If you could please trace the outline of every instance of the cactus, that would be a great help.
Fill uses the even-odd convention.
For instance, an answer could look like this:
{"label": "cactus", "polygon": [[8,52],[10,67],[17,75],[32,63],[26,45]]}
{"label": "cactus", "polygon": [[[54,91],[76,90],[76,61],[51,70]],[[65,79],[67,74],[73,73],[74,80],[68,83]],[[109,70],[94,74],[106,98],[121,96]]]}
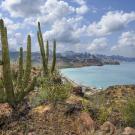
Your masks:
{"label": "cactus", "polygon": [[17,84],[18,88],[22,88],[22,84],[23,74],[23,49],[24,48],[20,47],[19,60],[19,69],[18,73]]}
{"label": "cactus", "polygon": [[7,34],[7,30],[5,26],[4,27],[4,23],[2,19],[0,21],[0,26],[1,38],[2,50],[2,54],[3,70],[3,76],[4,84],[7,96],[8,103],[9,101],[12,105],[14,103],[14,99],[15,97],[13,87],[13,85],[11,73],[10,63],[9,50],[8,45]]}
{"label": "cactus", "polygon": [[30,77],[31,69],[31,37],[32,36],[28,35],[27,40],[27,48],[26,61],[26,66],[24,74],[23,85],[24,88],[28,85]]}
{"label": "cactus", "polygon": [[56,61],[56,41],[54,39],[53,50],[53,59],[52,64],[51,71],[52,75],[55,69]]}
{"label": "cactus", "polygon": [[47,69],[48,67],[49,55],[49,43],[47,39],[46,48],[46,59]]}
{"label": "cactus", "polygon": [[[27,50],[26,65],[25,72],[23,76],[23,50],[24,49],[20,48],[19,67],[19,71],[17,83],[17,87],[16,88],[13,84],[13,81],[11,72],[10,61],[8,45],[7,31],[3,21],[1,18],[0,23],[0,32],[1,36],[2,50],[2,58],[3,76],[3,87],[5,88],[6,98],[6,102],[11,103],[9,104],[13,105],[18,102],[22,100],[28,92],[32,90],[34,87],[36,79],[36,77],[33,78],[30,84],[29,82],[31,70],[31,39],[30,35],[28,35],[27,42]],[[20,89],[21,90],[16,90],[16,89]]]}
{"label": "cactus", "polygon": [[44,75],[47,75],[48,74],[47,67],[46,58],[45,54],[44,43],[41,29],[40,24],[40,22],[38,22],[38,30],[37,34],[39,46],[40,47],[40,51],[42,58],[43,67],[43,71]]}

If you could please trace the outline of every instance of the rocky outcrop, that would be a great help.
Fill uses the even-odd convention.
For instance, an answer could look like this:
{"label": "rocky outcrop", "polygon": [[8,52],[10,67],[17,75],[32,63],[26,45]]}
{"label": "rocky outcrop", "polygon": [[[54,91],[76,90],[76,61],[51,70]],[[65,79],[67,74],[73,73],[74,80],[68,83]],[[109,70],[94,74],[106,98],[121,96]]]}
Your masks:
{"label": "rocky outcrop", "polygon": [[85,112],[82,112],[80,115],[80,120],[84,128],[88,130],[95,130],[96,125],[92,118],[90,117],[89,113]]}
{"label": "rocky outcrop", "polygon": [[124,135],[135,135],[135,129],[130,127],[127,127],[123,130],[125,131],[121,134]]}
{"label": "rocky outcrop", "polygon": [[104,123],[100,128],[100,129],[103,134],[114,135],[116,133],[116,129],[115,126],[110,122],[108,121]]}

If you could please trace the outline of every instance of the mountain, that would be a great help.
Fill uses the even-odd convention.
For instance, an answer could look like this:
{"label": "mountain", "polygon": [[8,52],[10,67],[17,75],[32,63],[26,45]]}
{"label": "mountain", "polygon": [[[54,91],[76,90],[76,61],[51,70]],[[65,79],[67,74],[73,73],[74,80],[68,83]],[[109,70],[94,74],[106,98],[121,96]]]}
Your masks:
{"label": "mountain", "polygon": [[[97,54],[96,55],[88,53],[78,53],[71,51],[67,51],[63,53],[57,53],[57,65],[59,68],[72,67],[78,67],[87,66],[91,66],[95,65],[96,66],[100,66],[108,64],[114,65],[115,64],[120,64],[120,62],[124,62],[122,61],[129,62],[135,62],[135,58],[132,58],[120,56],[114,56],[116,55],[109,56]],[[32,59],[33,63],[38,64],[40,64],[41,63],[40,52],[32,52]],[[12,52],[14,51],[10,52],[10,54],[11,60],[16,62],[18,59],[19,52]],[[49,60],[51,65],[52,58],[52,54],[50,51],[50,58]],[[24,57],[25,59],[26,52],[24,52]],[[1,50],[0,52],[0,58],[1,56]]]}

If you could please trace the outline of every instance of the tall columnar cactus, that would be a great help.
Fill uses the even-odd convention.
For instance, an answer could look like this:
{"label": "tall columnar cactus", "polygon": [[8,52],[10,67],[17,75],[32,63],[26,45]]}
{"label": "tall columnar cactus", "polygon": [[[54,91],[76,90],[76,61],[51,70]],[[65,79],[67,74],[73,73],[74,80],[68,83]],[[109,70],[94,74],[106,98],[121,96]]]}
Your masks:
{"label": "tall columnar cactus", "polygon": [[26,60],[26,66],[24,74],[24,79],[23,82],[24,80],[23,85],[24,88],[28,85],[30,77],[31,69],[31,37],[32,36],[28,35],[27,40],[27,47]]}
{"label": "tall columnar cactus", "polygon": [[17,82],[17,86],[20,88],[22,88],[22,84],[23,80],[22,81],[23,77],[23,49],[24,48],[20,47],[19,58],[19,68]]}
{"label": "tall columnar cactus", "polygon": [[40,22],[38,22],[38,30],[37,34],[39,46],[40,47],[40,51],[42,58],[43,67],[43,71],[44,75],[47,75],[48,73],[47,68],[46,57],[45,53],[44,44],[42,33],[40,25]]}
{"label": "tall columnar cactus", "polygon": [[46,59],[47,69],[48,67],[49,55],[49,43],[47,39],[46,48]]}
{"label": "tall columnar cactus", "polygon": [[[7,31],[6,26],[5,28],[4,23],[2,19],[0,21],[0,32],[1,36],[2,50],[2,57],[3,75],[3,83],[6,93],[6,102],[11,103],[9,104],[13,105],[17,102],[21,101],[29,91],[33,90],[36,79],[36,77],[35,76],[29,84],[30,79],[31,67],[31,39],[30,35],[28,36],[27,47],[27,51],[26,66],[24,76],[23,73],[23,50],[24,49],[20,48],[19,67],[19,73],[18,77],[17,86],[13,85],[12,75],[11,73],[10,60],[8,44]],[[23,77],[23,81],[22,79]]]}
{"label": "tall columnar cactus", "polygon": [[14,102],[15,95],[14,94],[13,85],[11,73],[10,63],[9,50],[8,45],[7,34],[7,30],[5,26],[4,27],[4,23],[2,19],[0,21],[0,31],[1,37],[2,51],[2,55],[3,71],[3,75],[4,85],[7,96],[8,103],[9,102],[13,104]]}
{"label": "tall columnar cactus", "polygon": [[55,69],[56,61],[56,40],[54,40],[53,47],[53,58],[51,70],[51,73],[53,73]]}

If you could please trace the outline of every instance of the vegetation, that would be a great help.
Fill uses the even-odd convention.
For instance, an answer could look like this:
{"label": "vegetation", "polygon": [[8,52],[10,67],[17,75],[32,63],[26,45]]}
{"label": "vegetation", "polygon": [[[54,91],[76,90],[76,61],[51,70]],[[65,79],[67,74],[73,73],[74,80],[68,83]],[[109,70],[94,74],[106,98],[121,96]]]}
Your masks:
{"label": "vegetation", "polygon": [[[19,102],[23,100],[26,95],[28,95],[26,98],[30,100],[31,110],[31,114],[33,109],[32,107],[40,106],[37,110],[41,108],[40,113],[45,113],[46,109],[46,105],[56,105],[52,112],[46,115],[42,115],[45,117],[49,114],[49,118],[50,119],[46,118],[46,122],[51,121],[52,123],[59,124],[57,121],[63,123],[64,127],[65,117],[68,114],[72,114],[75,112],[80,112],[76,115],[71,115],[75,118],[70,117],[69,119],[72,119],[72,124],[75,119],[77,119],[76,126],[78,125],[78,114],[83,112],[90,113],[94,120],[101,124],[102,124],[108,120],[112,114],[114,108],[117,114],[119,113],[119,107],[116,103],[116,99],[120,100],[124,94],[122,88],[117,95],[118,90],[114,91],[106,91],[108,92],[103,91],[89,97],[85,98],[79,95],[81,92],[84,94],[82,89],[77,89],[74,91],[71,84],[66,81],[63,83],[62,78],[59,73],[56,69],[56,42],[54,39],[53,46],[53,53],[52,64],[49,68],[49,43],[47,39],[46,46],[45,48],[40,23],[38,23],[38,30],[37,34],[41,55],[42,59],[43,71],[43,76],[40,71],[40,76],[34,76],[31,71],[35,70],[34,74],[37,69],[32,68],[31,57],[31,37],[32,36],[28,35],[27,40],[27,44],[26,61],[24,66],[23,55],[23,49],[24,48],[20,47],[18,66],[17,72],[11,68],[8,43],[7,30],[4,24],[3,20],[0,20],[0,29],[2,48],[2,59],[0,62],[3,71],[0,80],[0,102],[4,103],[7,102],[12,105],[14,105]],[[134,126],[135,124],[135,99],[130,99],[126,106],[124,106],[121,112],[123,112],[123,117],[122,121],[126,122],[128,126],[129,125]],[[34,89],[35,83],[37,87],[37,91],[33,92],[34,96],[27,93]],[[25,111],[30,108],[25,108],[21,113]],[[60,103],[64,101],[64,107]],[[23,122],[28,126],[30,126],[30,124],[27,125],[27,122]],[[57,118],[52,121],[52,117]],[[40,122],[43,121],[37,118]],[[43,105],[42,107],[42,103],[46,103]],[[26,103],[24,107],[27,107]],[[30,101],[25,101],[28,103]],[[16,111],[20,111],[19,109]],[[31,123],[33,124],[33,120]],[[59,116],[59,120],[58,117],[56,117]],[[126,91],[127,93],[127,88]],[[61,118],[62,115],[62,120]]]}
{"label": "vegetation", "polygon": [[[48,65],[49,53],[49,43],[47,39],[46,48],[46,52],[44,46],[44,42],[42,33],[41,29],[40,22],[38,22],[38,29],[37,36],[40,49],[40,51],[42,58],[43,71],[44,75],[45,76],[49,74],[49,70],[47,69],[49,69]],[[55,70],[56,60],[56,42],[54,39],[53,50],[53,59],[52,63],[51,72],[53,74]]]}
{"label": "vegetation", "polygon": [[123,114],[123,118],[127,125],[134,126],[135,124],[135,98],[132,98],[128,100],[127,105],[124,105],[122,109]]}
{"label": "vegetation", "polygon": [[[1,36],[2,50],[2,59],[3,77],[3,87],[5,90],[6,97],[6,101],[12,105],[13,105],[18,102],[22,100],[29,91],[33,90],[36,79],[36,77],[33,78],[31,82],[32,83],[28,83],[30,78],[31,68],[31,39],[30,35],[28,35],[27,44],[27,54],[26,63],[26,67],[23,80],[24,84],[22,86],[22,81],[19,80],[22,80],[23,66],[23,58],[22,52],[23,54],[22,48],[20,48],[19,68],[18,80],[18,84],[16,85],[14,85],[13,80],[14,82],[11,70],[10,61],[9,51],[8,44],[7,30],[2,19],[0,21],[0,32]],[[5,97],[5,95],[2,96]]]}
{"label": "vegetation", "polygon": [[53,73],[55,69],[56,61],[56,41],[54,39],[53,50],[53,59],[52,64],[51,73]]}
{"label": "vegetation", "polygon": [[42,58],[43,70],[44,76],[48,74],[47,65],[45,53],[44,44],[43,37],[40,25],[40,22],[38,22],[38,30],[37,34],[39,46],[40,47],[40,51]]}

